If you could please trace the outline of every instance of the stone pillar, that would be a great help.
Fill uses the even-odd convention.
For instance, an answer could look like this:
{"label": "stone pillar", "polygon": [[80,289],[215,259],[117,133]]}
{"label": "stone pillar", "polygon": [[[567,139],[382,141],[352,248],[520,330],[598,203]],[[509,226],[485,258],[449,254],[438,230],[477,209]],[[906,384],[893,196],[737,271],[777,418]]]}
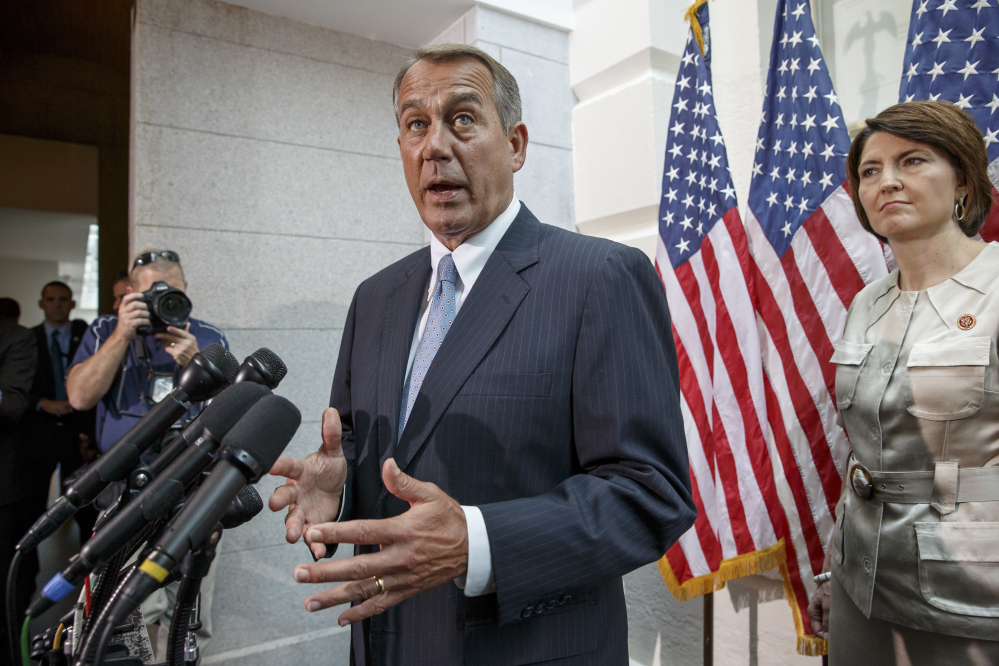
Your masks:
{"label": "stone pillar", "polygon": [[528,157],[522,170],[515,175],[515,193],[542,222],[568,229],[575,229],[573,198],[572,139],[572,114],[575,98],[569,84],[569,35],[565,29],[478,4],[436,38],[435,42],[452,41],[470,44],[482,49],[503,64],[517,79],[522,98],[523,119],[529,131]]}

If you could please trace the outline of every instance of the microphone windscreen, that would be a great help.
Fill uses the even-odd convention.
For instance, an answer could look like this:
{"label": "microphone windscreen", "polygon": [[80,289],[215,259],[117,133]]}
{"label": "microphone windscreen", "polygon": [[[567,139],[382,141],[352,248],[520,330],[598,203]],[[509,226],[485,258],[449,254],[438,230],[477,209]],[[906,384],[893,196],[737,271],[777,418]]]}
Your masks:
{"label": "microphone windscreen", "polygon": [[287,375],[287,366],[274,352],[267,348],[260,348],[250,355],[255,358],[271,373],[273,380],[275,386]]}
{"label": "microphone windscreen", "polygon": [[290,401],[280,396],[266,395],[223,437],[223,447],[231,449],[241,449],[250,455],[265,472],[270,469],[289,443],[301,422],[301,413]]}
{"label": "microphone windscreen", "polygon": [[220,441],[247,412],[265,396],[270,394],[270,390],[265,386],[249,382],[240,382],[229,387],[212,400],[199,417],[201,425],[213,436],[216,441]]}
{"label": "microphone windscreen", "polygon": [[199,353],[218,368],[226,379],[227,383],[231,384],[234,381],[239,370],[239,363],[235,357],[226,349],[220,344],[214,343],[202,349]]}
{"label": "microphone windscreen", "polygon": [[221,521],[225,529],[233,529],[247,522],[260,513],[263,507],[263,501],[256,489],[251,485],[246,485],[230,503]]}

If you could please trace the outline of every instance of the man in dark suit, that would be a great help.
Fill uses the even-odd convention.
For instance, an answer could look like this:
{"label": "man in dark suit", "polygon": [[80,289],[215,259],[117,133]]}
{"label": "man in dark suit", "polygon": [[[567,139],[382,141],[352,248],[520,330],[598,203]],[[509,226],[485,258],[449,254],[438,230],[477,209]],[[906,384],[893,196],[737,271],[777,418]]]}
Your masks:
{"label": "man in dark suit", "polygon": [[[18,541],[30,527],[34,519],[27,506],[28,485],[22,472],[25,446],[22,436],[22,421],[29,408],[29,392],[36,365],[35,339],[31,332],[18,324],[20,308],[14,299],[0,298],[0,570],[6,575]],[[16,587],[17,608],[20,614],[27,606],[34,586],[34,577],[38,570],[37,553],[30,553],[21,565]],[[11,665],[8,641],[6,603],[0,610],[0,619],[3,623],[0,639],[0,666]]]}
{"label": "man in dark suit", "polygon": [[694,520],[679,399],[676,357],[663,287],[647,257],[635,249],[542,225],[514,195],[513,175],[524,163],[528,138],[516,82],[505,68],[482,51],[465,45],[444,44],[421,49],[399,74],[394,87],[400,150],[408,186],[423,220],[434,235],[430,245],[370,277],[357,290],[347,316],[320,450],[303,460],[280,459],[271,471],[289,479],[269,500],[272,511],[287,507],[286,536],[291,543],[304,536],[315,556],[329,555],[334,543],[356,543],[354,558],[298,566],[293,573],[297,582],[346,582],[305,600],[310,612],[352,601],[338,622],[352,626],[352,664],[627,664],[627,617],[621,575],[661,557]]}
{"label": "man in dark suit", "polygon": [[[85,463],[97,456],[94,442],[95,410],[77,411],[69,404],[66,388],[66,372],[89,325],[83,320],[70,320],[70,315],[76,305],[71,288],[61,281],[53,281],[43,287],[38,305],[45,315],[43,323],[31,329],[35,336],[38,353],[38,361],[30,395],[30,408],[27,418],[27,432],[38,454],[34,471],[33,488],[39,513],[44,512],[47,497],[48,481],[57,463],[61,464],[61,478],[66,480]],[[91,534],[97,514],[93,507],[86,507],[74,516],[80,528],[81,541],[86,541]]]}

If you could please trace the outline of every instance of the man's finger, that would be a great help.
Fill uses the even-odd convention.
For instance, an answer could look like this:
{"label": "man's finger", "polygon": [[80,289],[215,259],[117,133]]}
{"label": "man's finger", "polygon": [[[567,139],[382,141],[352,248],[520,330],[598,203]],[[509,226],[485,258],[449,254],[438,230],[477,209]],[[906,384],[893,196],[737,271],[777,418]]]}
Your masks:
{"label": "man's finger", "polygon": [[387,490],[393,495],[410,503],[427,502],[437,498],[443,492],[434,484],[420,481],[402,472],[398,467],[394,459],[390,457],[383,465],[382,478]]}
{"label": "man's finger", "polygon": [[195,337],[188,332],[187,328],[182,329],[172,326],[168,326],[167,331],[171,334],[177,337],[178,340],[183,339],[192,339]]}
{"label": "man's finger", "polygon": [[[347,603],[362,602],[380,595],[377,585],[373,577],[361,580],[348,582],[312,595],[305,600],[305,606],[309,613]],[[406,587],[400,580],[392,576],[383,576],[382,581],[386,595],[390,592],[403,592]]]}
{"label": "man's finger", "polygon": [[354,520],[342,522],[328,522],[314,525],[310,527],[310,540],[315,541],[321,541],[325,543],[347,543],[355,545],[377,545],[394,543],[400,537],[399,520],[391,518],[389,519],[361,520]]}
{"label": "man's finger", "polygon": [[268,506],[271,511],[279,511],[288,507],[297,501],[298,497],[298,487],[290,485],[284,485],[275,489],[268,501]]}
{"label": "man's finger", "polygon": [[375,553],[360,555],[345,559],[297,565],[293,573],[294,580],[300,583],[323,583],[356,581],[373,578],[376,574],[383,577],[391,572],[399,569],[395,555],[381,551]]}
{"label": "man's finger", "polygon": [[333,408],[328,408],[324,410],[322,417],[322,448],[327,455],[338,455],[341,449],[342,427],[338,412]]}
{"label": "man's finger", "polygon": [[296,543],[302,536],[304,521],[304,514],[300,509],[294,508],[285,516],[286,534],[286,540],[290,543]]}
{"label": "man's finger", "polygon": [[288,457],[279,457],[272,466],[269,472],[270,475],[281,476],[296,480],[300,478],[305,469],[305,463],[301,460]]}
{"label": "man's finger", "polygon": [[404,591],[389,591],[382,595],[378,595],[367,600],[361,604],[352,607],[340,615],[338,622],[341,627],[382,613],[389,608],[397,604],[416,593],[416,590],[409,589]]}

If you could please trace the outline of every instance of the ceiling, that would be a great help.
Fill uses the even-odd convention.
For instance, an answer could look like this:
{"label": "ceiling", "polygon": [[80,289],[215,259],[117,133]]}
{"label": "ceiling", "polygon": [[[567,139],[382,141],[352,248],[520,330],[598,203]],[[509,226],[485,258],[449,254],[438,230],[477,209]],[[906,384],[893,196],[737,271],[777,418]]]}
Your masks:
{"label": "ceiling", "polygon": [[565,28],[570,27],[573,0],[488,0],[477,3],[469,0],[225,0],[230,3],[273,15],[281,16],[335,30],[408,47],[417,47],[429,43],[476,4],[483,4]]}

